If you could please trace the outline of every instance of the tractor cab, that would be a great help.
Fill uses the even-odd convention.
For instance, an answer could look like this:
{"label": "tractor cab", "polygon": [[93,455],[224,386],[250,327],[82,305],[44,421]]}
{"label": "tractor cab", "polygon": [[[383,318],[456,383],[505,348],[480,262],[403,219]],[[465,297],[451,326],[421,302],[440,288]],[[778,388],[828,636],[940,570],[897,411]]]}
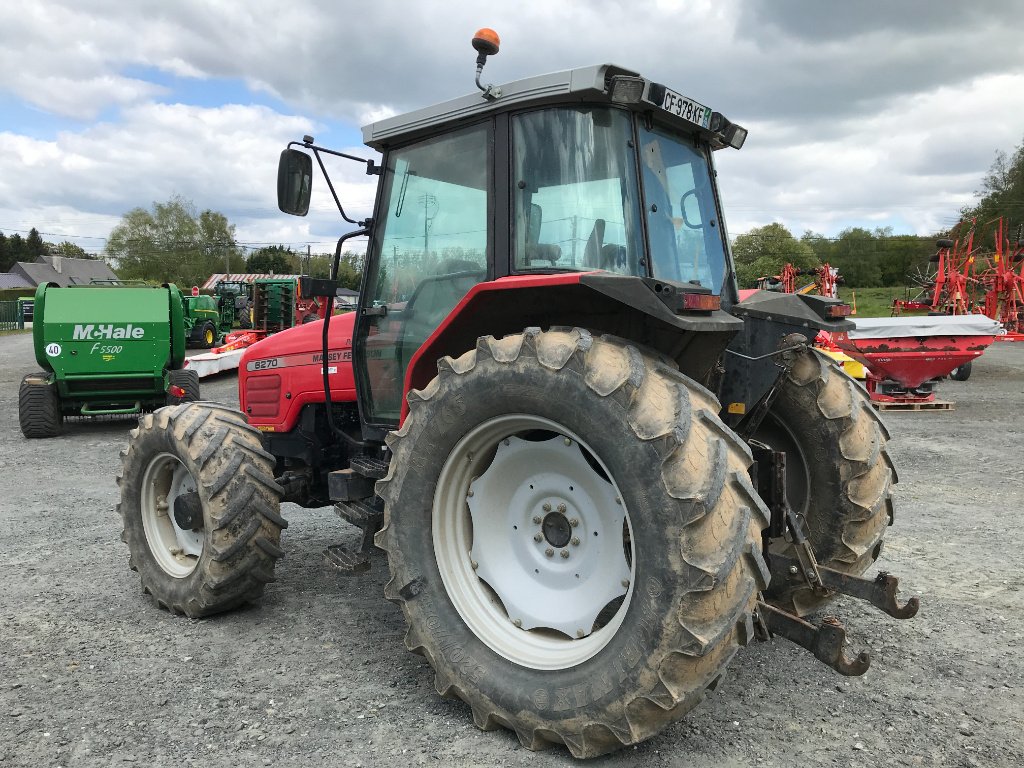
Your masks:
{"label": "tractor cab", "polygon": [[[715,149],[742,147],[747,132],[707,106],[621,67],[605,64],[521,80],[363,127],[364,142],[383,154],[376,202],[354,344],[361,411],[368,428],[391,429],[401,420],[407,384],[423,384],[439,354],[455,351],[466,335],[449,326],[472,327],[467,333],[515,331],[529,325],[578,324],[582,315],[593,315],[592,328],[627,335],[621,318],[651,312],[643,305],[668,302],[666,321],[671,326],[680,315],[715,316],[715,329],[725,332],[715,356],[740,325],[716,310],[736,303],[736,289],[712,159]],[[300,213],[308,208],[311,162],[303,150],[320,151],[308,136],[303,148],[285,150],[281,169],[282,209]],[[473,292],[498,290],[531,287],[532,297],[496,299],[501,308],[484,310],[501,317],[496,327],[482,327],[453,310]],[[711,356],[693,356],[690,374],[705,375]],[[415,373],[417,352],[429,346],[425,375]],[[644,340],[674,356],[680,351],[649,337]],[[602,275],[596,297],[580,288]],[[449,332],[460,339],[452,345],[443,340]]]}

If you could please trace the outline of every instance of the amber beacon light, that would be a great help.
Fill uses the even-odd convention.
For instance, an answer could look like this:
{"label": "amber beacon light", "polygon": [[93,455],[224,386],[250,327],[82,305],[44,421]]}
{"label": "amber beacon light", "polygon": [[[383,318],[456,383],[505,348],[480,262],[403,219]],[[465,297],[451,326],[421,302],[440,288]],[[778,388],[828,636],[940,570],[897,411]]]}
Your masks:
{"label": "amber beacon light", "polygon": [[483,93],[484,98],[490,100],[497,99],[501,94],[500,89],[490,85],[481,85],[480,78],[488,56],[498,54],[500,43],[499,35],[491,28],[481,28],[475,34],[472,40],[472,45],[478,54],[476,62],[476,85]]}

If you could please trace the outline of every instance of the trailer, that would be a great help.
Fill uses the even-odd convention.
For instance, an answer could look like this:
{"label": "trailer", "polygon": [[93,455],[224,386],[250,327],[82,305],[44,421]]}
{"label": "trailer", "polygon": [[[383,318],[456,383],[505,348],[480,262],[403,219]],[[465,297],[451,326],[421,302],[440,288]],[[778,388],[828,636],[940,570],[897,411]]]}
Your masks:
{"label": "trailer", "polygon": [[41,370],[23,377],[19,392],[19,421],[22,432],[28,439],[58,436],[65,418],[140,414],[166,405],[199,400],[199,381],[194,371],[182,370],[185,357],[185,328],[181,295],[173,283],[160,286],[126,286],[113,284],[63,287],[51,282],[38,287],[35,297],[33,333],[35,356]]}

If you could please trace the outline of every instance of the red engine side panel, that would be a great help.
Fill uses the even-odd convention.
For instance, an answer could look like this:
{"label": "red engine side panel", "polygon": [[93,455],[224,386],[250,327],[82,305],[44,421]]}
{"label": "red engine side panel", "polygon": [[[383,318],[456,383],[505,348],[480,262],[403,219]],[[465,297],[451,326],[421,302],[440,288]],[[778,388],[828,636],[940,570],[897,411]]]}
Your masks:
{"label": "red engine side panel", "polygon": [[[304,405],[324,401],[322,346],[323,320],[300,325],[268,337],[245,350],[239,365],[239,405],[252,424],[263,432],[288,432],[294,428]],[[330,324],[328,369],[332,402],[355,402],[356,396],[351,354],[355,312],[332,317]]]}

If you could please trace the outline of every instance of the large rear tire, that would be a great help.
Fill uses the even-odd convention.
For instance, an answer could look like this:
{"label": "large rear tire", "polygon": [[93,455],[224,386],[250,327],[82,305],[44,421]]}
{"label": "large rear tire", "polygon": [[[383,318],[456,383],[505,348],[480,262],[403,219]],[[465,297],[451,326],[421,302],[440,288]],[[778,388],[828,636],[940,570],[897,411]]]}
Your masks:
{"label": "large rear tire", "polygon": [[719,406],[712,394],[659,360],[615,339],[594,339],[586,330],[528,331],[501,339],[481,338],[474,351],[438,362],[438,376],[423,390],[409,394],[410,412],[401,429],[387,438],[394,454],[388,476],[376,486],[385,503],[385,524],[376,541],[388,554],[391,576],[385,595],[402,607],[409,626],[405,644],[433,665],[437,692],[469,703],[478,728],[509,727],[530,750],[564,743],[575,757],[592,757],[647,739],[685,714],[716,686],[735,651],[753,637],[752,612],[768,574],[759,548],[768,513],[747,478],[750,451],[717,417]]}
{"label": "large rear tire", "polygon": [[19,425],[25,437],[30,439],[56,437],[61,433],[63,420],[59,395],[55,384],[49,382],[49,376],[44,372],[25,375],[19,387]]}
{"label": "large rear tire", "polygon": [[[864,389],[824,355],[814,350],[801,351],[789,373],[779,382],[776,398],[754,438],[787,453],[787,493],[791,507],[804,516],[811,547],[819,564],[850,574],[861,575],[879,556],[886,527],[893,522],[891,487],[898,479],[885,446],[890,434],[872,407]],[[817,595],[803,582],[780,583],[776,579],[767,591],[770,602],[803,616],[823,607],[831,598]],[[794,557],[789,543],[779,542],[773,550]]]}
{"label": "large rear tire", "polygon": [[275,563],[283,555],[279,536],[287,524],[278,511],[282,492],[272,476],[276,461],[261,446],[259,432],[248,424],[243,413],[209,402],[167,407],[143,416],[137,429],[132,430],[127,452],[122,453],[122,471],[118,478],[121,494],[117,508],[124,525],[122,539],[130,549],[129,567],[139,573],[144,592],[151,594],[158,606],[195,618],[225,611],[260,598],[266,583],[272,582]]}

